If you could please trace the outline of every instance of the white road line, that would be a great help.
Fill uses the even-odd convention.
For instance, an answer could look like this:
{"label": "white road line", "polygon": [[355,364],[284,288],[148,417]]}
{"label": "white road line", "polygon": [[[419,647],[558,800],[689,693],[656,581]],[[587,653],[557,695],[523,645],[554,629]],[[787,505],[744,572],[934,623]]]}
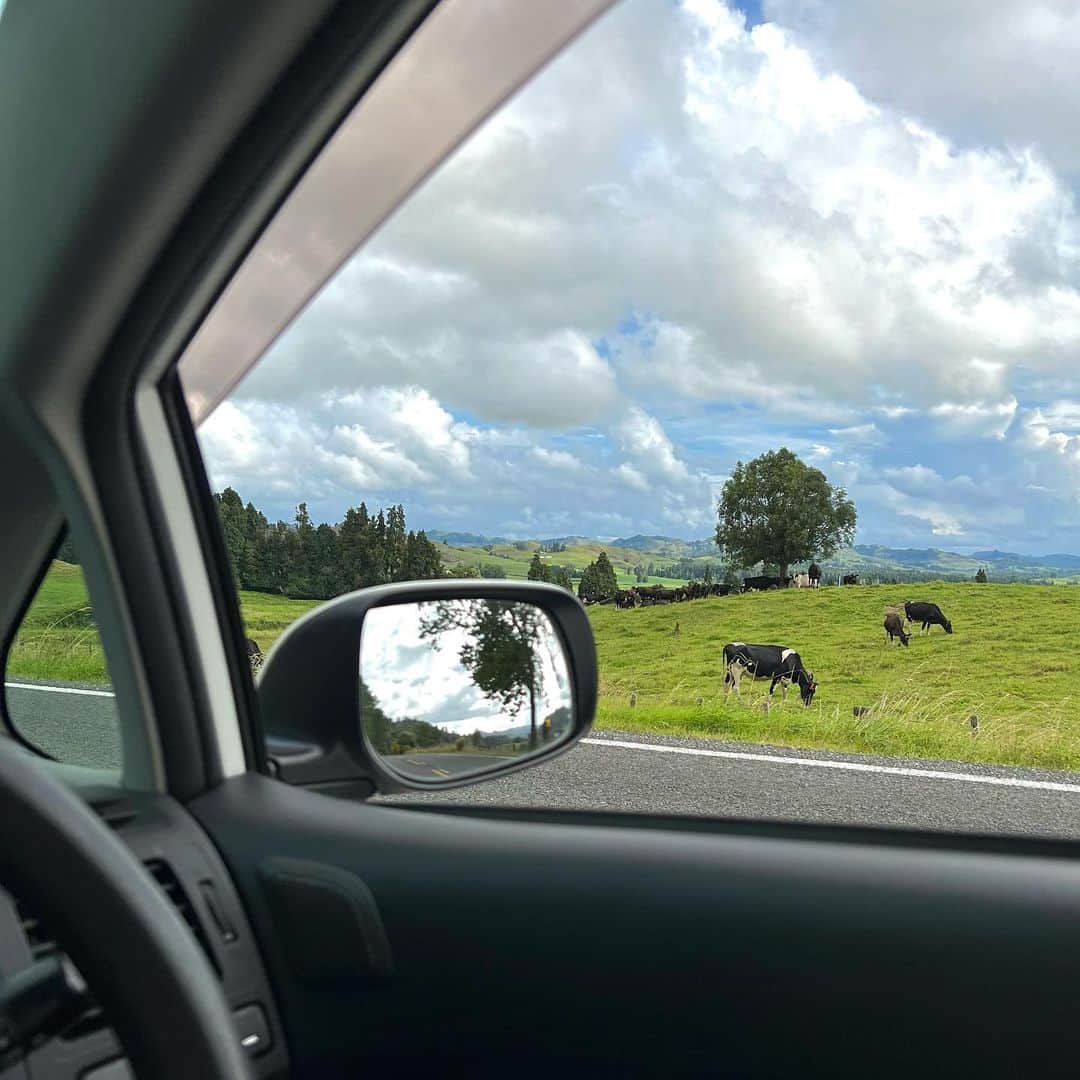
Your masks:
{"label": "white road line", "polygon": [[39,691],[55,693],[114,698],[115,694],[110,691],[97,690],[73,687],[66,687],[8,682],[4,684],[6,688],[22,690]]}
{"label": "white road line", "polygon": [[831,769],[854,772],[874,773],[935,780],[954,781],[987,785],[1080,794],[1080,784],[961,773],[936,770],[809,758],[804,758],[746,752],[712,750],[641,743],[615,739],[583,738],[581,742],[591,745],[681,755],[749,761],[783,765]]}

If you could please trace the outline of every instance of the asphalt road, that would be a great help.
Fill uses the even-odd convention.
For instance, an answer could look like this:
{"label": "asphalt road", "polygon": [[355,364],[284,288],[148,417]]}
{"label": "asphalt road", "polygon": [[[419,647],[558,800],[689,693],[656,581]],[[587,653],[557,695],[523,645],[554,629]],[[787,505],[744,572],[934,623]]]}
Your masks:
{"label": "asphalt road", "polygon": [[493,755],[462,752],[426,753],[416,752],[393,757],[389,761],[399,771],[409,776],[424,779],[441,779],[486,768],[513,758]]}
{"label": "asphalt road", "polygon": [[17,680],[5,684],[4,689],[8,717],[23,737],[39,748],[62,761],[99,768],[118,768],[121,756],[118,717],[115,698],[111,693],[94,687],[69,685],[59,687],[28,680]]}
{"label": "asphalt road", "polygon": [[552,762],[499,779],[444,793],[386,797],[383,801],[491,805],[783,820],[986,833],[1080,838],[1080,774],[775,749],[768,747],[600,731]]}
{"label": "asphalt road", "polygon": [[[787,750],[760,746],[599,731],[556,760],[506,777],[443,793],[386,797],[382,801],[512,806],[801,821],[988,833],[1080,838],[1080,773],[1073,773]],[[120,761],[115,699],[97,689],[34,685],[26,681],[6,686],[9,715],[25,736],[61,759],[101,767],[115,767]],[[407,754],[418,771],[462,772],[492,760],[487,754]]]}

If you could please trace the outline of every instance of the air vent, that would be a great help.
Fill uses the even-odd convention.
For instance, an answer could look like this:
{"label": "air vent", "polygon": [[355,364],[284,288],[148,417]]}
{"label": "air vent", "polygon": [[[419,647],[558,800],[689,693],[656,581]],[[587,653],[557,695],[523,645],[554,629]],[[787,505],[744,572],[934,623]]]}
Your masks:
{"label": "air vent", "polygon": [[145,865],[187,925],[191,928],[193,934],[220,978],[221,970],[216,957],[210,947],[204,931],[194,908],[186,892],[172,868],[162,859],[147,860]]}

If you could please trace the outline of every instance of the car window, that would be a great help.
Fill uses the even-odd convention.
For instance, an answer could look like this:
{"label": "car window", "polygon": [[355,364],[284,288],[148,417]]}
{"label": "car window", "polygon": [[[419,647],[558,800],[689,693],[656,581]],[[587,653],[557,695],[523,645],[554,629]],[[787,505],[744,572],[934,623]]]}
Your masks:
{"label": "car window", "polygon": [[7,720],[23,740],[49,756],[66,763],[105,769],[121,767],[121,741],[116,704],[105,656],[76,551],[70,539],[63,540],[36,590],[8,651],[4,671],[4,694]]}
{"label": "car window", "polygon": [[1025,74],[1004,87],[979,59],[993,27],[966,8],[944,13],[952,55],[929,71],[915,20],[804,4],[627,0],[597,22],[461,146],[342,269],[199,429],[249,633],[263,651],[291,621],[327,596],[381,582],[442,575],[551,580],[587,603],[600,656],[600,704],[594,736],[557,763],[438,798],[1052,835],[1080,835],[1080,732],[1072,629],[1080,612],[1080,540],[1076,512],[1080,393],[1070,362],[1080,344],[1080,225],[1070,123],[1076,96],[1055,74],[1065,47],[1034,19],[1009,49]]}

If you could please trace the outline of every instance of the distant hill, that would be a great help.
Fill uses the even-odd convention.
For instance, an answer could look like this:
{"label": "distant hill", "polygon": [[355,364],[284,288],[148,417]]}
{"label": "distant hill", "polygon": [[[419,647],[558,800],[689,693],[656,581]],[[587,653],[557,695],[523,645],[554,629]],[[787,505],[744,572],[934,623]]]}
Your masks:
{"label": "distant hill", "polygon": [[[722,561],[712,538],[696,540],[644,534],[608,539],[568,536],[516,541],[470,533],[433,530],[426,535],[450,549],[442,552],[445,562],[493,563],[506,571],[508,577],[524,577],[533,552],[540,547],[543,559],[583,567],[602,550],[607,550],[622,583],[626,583],[636,566],[653,565],[658,575],[678,562],[686,575],[685,559],[702,567],[708,562],[717,568]],[[826,575],[856,572],[870,579],[894,578],[912,581],[930,579],[957,580],[971,579],[981,567],[996,581],[1026,581],[1080,577],[1080,555],[1062,553],[1027,555],[993,549],[966,554],[934,548],[895,548],[877,544],[857,544],[822,562]],[[546,554],[555,545],[565,545],[561,552]]]}
{"label": "distant hill", "polygon": [[426,534],[429,539],[454,547],[483,547],[490,544],[506,544],[511,542],[504,537],[489,537],[484,535],[465,532],[450,532],[442,530],[426,530]]}
{"label": "distant hill", "polygon": [[687,540],[669,537],[643,535],[639,534],[626,538],[617,538],[609,542],[609,546],[616,547],[676,558],[695,557],[711,555],[715,559],[719,555],[714,540]]}

